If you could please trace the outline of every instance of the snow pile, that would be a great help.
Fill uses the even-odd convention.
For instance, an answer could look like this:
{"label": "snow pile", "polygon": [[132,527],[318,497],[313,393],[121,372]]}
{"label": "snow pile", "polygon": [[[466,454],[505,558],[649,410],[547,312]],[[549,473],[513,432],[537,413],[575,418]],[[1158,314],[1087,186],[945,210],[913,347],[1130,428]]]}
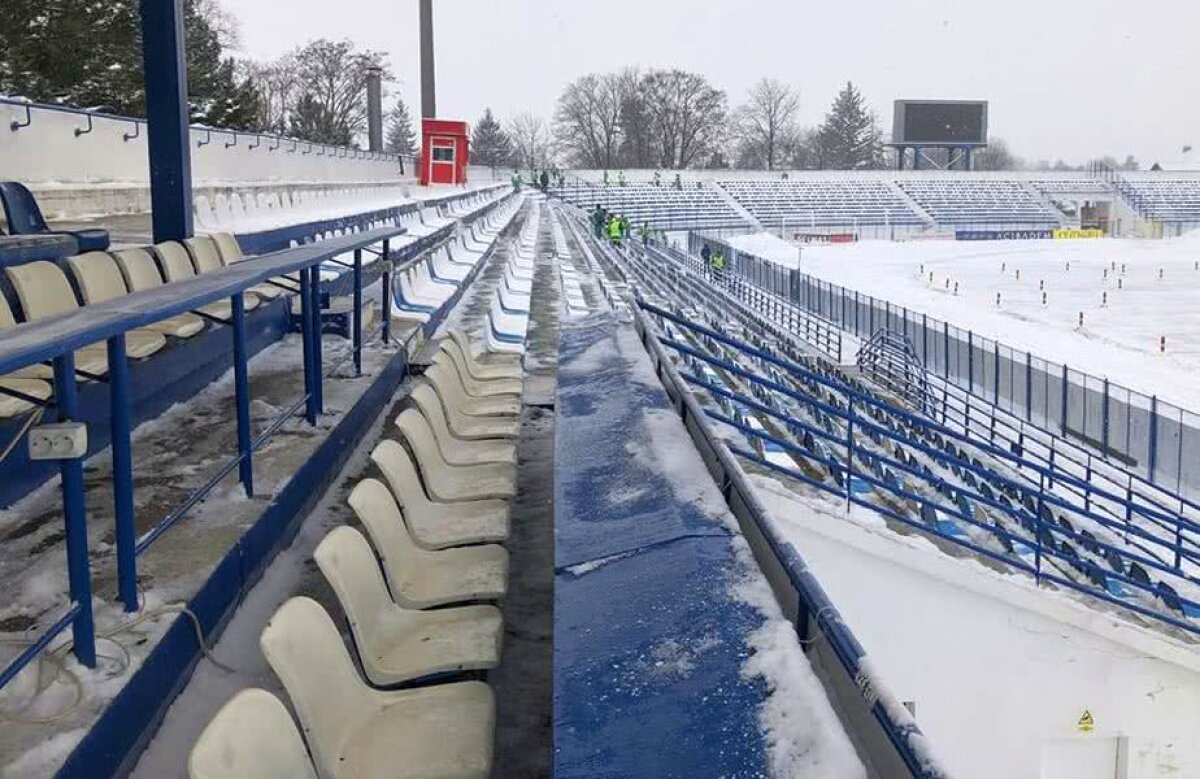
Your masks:
{"label": "snow pile", "polygon": [[738,250],[773,262],[789,269],[795,269],[801,265],[801,248],[769,232],[756,233],[730,236],[724,239],[729,244]]}

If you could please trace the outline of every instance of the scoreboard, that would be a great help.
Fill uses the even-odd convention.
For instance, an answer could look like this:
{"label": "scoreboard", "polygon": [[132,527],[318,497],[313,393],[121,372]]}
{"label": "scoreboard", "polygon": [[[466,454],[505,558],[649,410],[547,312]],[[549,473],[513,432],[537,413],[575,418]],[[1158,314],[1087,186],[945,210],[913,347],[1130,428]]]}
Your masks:
{"label": "scoreboard", "polygon": [[896,100],[894,104],[894,115],[892,145],[929,146],[985,146],[987,142],[987,123],[988,103],[984,101],[961,101]]}

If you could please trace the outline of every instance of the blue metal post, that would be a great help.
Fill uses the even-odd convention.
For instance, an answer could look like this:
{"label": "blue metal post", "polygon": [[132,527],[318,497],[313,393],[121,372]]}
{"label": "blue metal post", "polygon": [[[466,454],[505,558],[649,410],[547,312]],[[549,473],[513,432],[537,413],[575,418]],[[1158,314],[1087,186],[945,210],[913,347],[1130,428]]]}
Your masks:
{"label": "blue metal post", "polygon": [[185,239],[193,235],[189,124],[184,19],[184,0],[140,0],[144,67],[153,235],[155,242]]}
{"label": "blue metal post", "polygon": [[993,385],[994,405],[999,405],[1000,383],[1000,363],[999,342],[994,342],[994,368]]}
{"label": "blue metal post", "polygon": [[1157,395],[1151,397],[1149,434],[1148,471],[1148,478],[1151,482],[1155,481],[1157,458],[1158,418],[1158,406]]}
{"label": "blue metal post", "polygon": [[950,375],[950,342],[947,322],[943,321],[944,358],[943,373],[943,378],[948,380]]}
{"label": "blue metal post", "polygon": [[1065,435],[1067,430],[1068,414],[1067,415],[1068,392],[1068,366],[1064,364],[1062,370],[1061,405],[1061,432]]}
{"label": "blue metal post", "polygon": [[853,469],[854,445],[854,395],[847,392],[847,458],[845,479],[846,487],[847,511],[850,511],[852,494],[851,484]]}
{"label": "blue metal post", "polygon": [[248,379],[248,353],[246,344],[244,296],[241,292],[231,296],[232,324],[234,344],[233,365],[234,369],[238,448],[240,457],[239,470],[240,481],[248,498],[254,496],[253,473],[253,453],[251,424],[249,407],[250,401],[250,389]]}
{"label": "blue metal post", "polygon": [[299,271],[300,277],[301,332],[302,338],[305,393],[307,397],[306,406],[306,418],[309,424],[315,425],[317,413],[315,400],[314,375],[312,320],[307,309],[311,306],[311,268],[304,268]]}
{"label": "blue metal post", "polygon": [[968,388],[969,392],[974,393],[975,386],[974,383],[974,356],[973,331],[968,331],[968,339],[967,343],[968,349]]}
{"label": "blue metal post", "polygon": [[[73,651],[80,663],[92,669],[96,664],[95,640],[86,519],[85,489],[82,458],[60,460],[61,487],[63,499],[69,586],[71,598],[79,605],[79,612],[73,623]],[[74,353],[68,352],[54,359],[55,398],[58,408],[60,421],[74,420],[78,415],[74,360]]]}
{"label": "blue metal post", "polygon": [[383,308],[382,339],[385,344],[390,343],[390,329],[392,294],[390,263],[389,241],[384,239],[382,260],[384,263],[381,283],[382,287]]}
{"label": "blue metal post", "polygon": [[310,271],[310,288],[311,300],[306,303],[305,311],[312,320],[312,329],[313,347],[312,356],[314,372],[313,373],[315,404],[317,414],[323,413],[323,368],[322,364],[323,344],[320,297],[321,293],[319,266],[314,266]]}
{"label": "blue metal post", "polygon": [[130,404],[131,398],[126,351],[125,337],[122,333],[107,340],[107,355],[109,370],[110,415],[115,538],[117,564],[118,594],[127,612],[138,611],[136,560],[136,535],[132,469]]}
{"label": "blue metal post", "polygon": [[1032,357],[1031,353],[1027,351],[1026,358],[1026,372],[1025,395],[1026,417],[1027,421],[1032,421]]}
{"label": "blue metal post", "polygon": [[362,250],[357,248],[354,252],[354,286],[352,324],[352,336],[354,355],[355,376],[362,376],[362,305],[363,301],[362,286]]}
{"label": "blue metal post", "polygon": [[1110,386],[1107,376],[1103,381],[1102,416],[1102,452],[1107,456],[1109,452],[1110,430],[1110,411],[1109,407],[1110,393]]}

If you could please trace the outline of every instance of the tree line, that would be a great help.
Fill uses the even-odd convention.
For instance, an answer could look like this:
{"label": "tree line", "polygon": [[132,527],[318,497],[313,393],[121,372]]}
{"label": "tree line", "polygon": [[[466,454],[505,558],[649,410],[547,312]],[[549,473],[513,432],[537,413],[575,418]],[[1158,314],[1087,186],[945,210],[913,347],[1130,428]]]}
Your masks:
{"label": "tree line", "polygon": [[[885,144],[878,117],[852,82],[841,87],[819,125],[804,127],[800,121],[801,95],[797,88],[772,78],[761,78],[738,105],[703,75],[678,69],[626,69],[577,77],[563,88],[549,117],[520,111],[502,122],[489,108],[472,126],[472,162],[483,165],[540,169],[559,167],[671,169],[701,168],[778,169],[880,169],[894,166],[894,154]],[[351,41],[313,40],[268,63],[231,57],[237,42],[237,25],[214,0],[184,0],[190,119],[195,123],[244,131],[279,134],[330,145],[356,145],[367,130],[366,83],[368,69],[379,69],[385,84],[395,81],[385,52],[358,49]],[[5,24],[0,27],[0,94],[20,95],[36,101],[144,117],[145,109],[138,0],[80,3],[75,0],[7,0]],[[415,122],[404,102],[396,97],[386,118],[385,147],[396,154],[417,154]],[[1012,153],[1002,139],[994,139],[974,156],[976,169],[1075,169],[1060,160],[1029,163]],[[1129,155],[1122,164],[1112,157],[1101,160],[1116,169],[1137,170],[1138,162]],[[939,151],[933,151],[931,164],[946,164]]]}

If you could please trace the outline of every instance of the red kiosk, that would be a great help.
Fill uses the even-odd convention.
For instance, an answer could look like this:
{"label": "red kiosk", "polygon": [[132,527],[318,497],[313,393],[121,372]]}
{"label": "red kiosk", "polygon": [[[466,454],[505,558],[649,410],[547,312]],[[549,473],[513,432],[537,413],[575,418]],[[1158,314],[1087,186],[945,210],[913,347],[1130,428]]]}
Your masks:
{"label": "red kiosk", "polygon": [[423,138],[420,179],[421,185],[438,184],[465,184],[467,180],[467,168],[469,157],[469,128],[467,123],[461,121],[424,118],[422,122],[422,134]]}

